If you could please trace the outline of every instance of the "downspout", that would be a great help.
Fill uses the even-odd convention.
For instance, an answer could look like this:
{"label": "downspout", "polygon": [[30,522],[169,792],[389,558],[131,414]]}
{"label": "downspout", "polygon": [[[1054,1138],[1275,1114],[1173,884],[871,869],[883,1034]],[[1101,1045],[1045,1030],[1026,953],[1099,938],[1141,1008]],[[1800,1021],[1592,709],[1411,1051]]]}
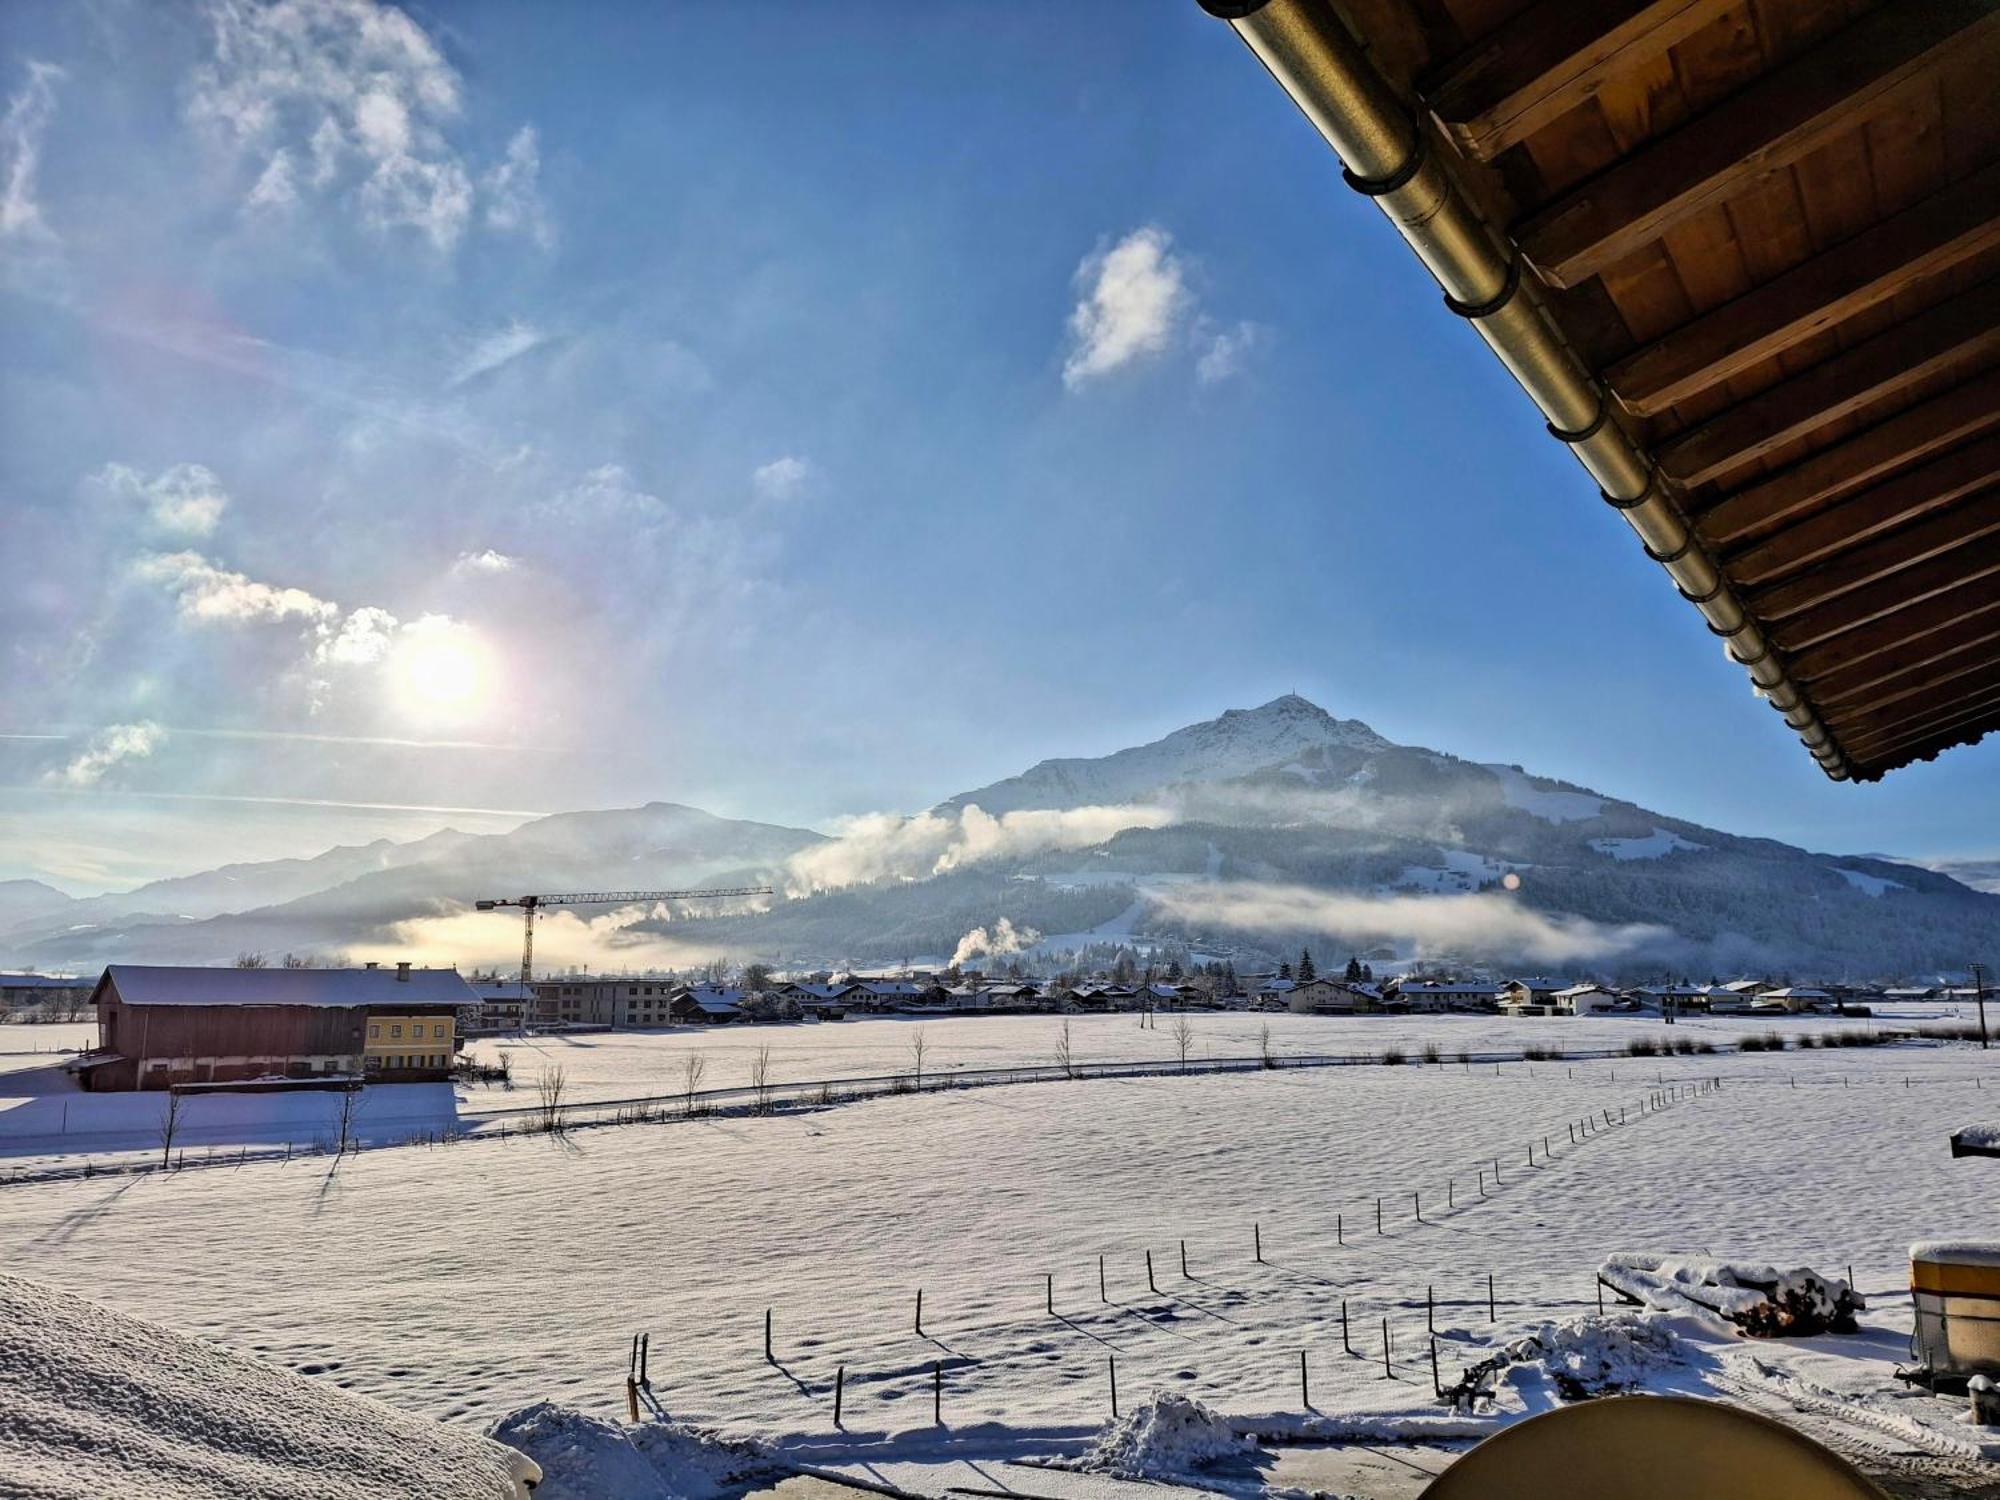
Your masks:
{"label": "downspout", "polygon": [[1340,157],[1349,187],[1374,199],[1440,284],[1449,310],[1470,322],[1546,417],[1549,434],[1566,445],[1688,600],[1833,779],[1848,779],[1848,769],[1830,734],[1780,665],[1771,644],[1740,603],[1668,491],[1667,479],[1620,423],[1615,398],[1558,334],[1535,281],[1510,243],[1488,224],[1447,169],[1416,113],[1374,67],[1327,0],[1198,0],[1207,13],[1227,21]]}

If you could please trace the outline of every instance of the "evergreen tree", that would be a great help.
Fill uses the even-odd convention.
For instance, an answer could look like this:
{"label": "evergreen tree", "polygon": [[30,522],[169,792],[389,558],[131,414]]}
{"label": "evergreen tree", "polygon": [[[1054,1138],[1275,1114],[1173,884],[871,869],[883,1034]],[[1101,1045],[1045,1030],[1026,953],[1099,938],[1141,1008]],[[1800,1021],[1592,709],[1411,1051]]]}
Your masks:
{"label": "evergreen tree", "polygon": [[1316,978],[1316,968],[1309,948],[1302,948],[1301,956],[1297,972],[1300,982],[1310,982]]}
{"label": "evergreen tree", "polygon": [[1357,982],[1362,980],[1364,976],[1364,969],[1357,956],[1352,954],[1347,962],[1344,978],[1349,982]]}
{"label": "evergreen tree", "polygon": [[1278,978],[1283,979],[1290,979],[1293,977],[1292,968],[1289,962],[1281,962],[1278,972]]}

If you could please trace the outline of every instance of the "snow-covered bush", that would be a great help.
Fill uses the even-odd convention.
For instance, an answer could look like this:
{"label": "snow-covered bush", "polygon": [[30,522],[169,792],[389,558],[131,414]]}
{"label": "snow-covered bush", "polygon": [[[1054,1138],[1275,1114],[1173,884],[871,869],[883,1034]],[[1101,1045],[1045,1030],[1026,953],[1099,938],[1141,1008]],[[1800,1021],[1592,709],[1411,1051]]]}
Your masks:
{"label": "snow-covered bush", "polygon": [[1197,1400],[1171,1392],[1157,1393],[1126,1415],[1107,1423],[1088,1452],[1078,1462],[1078,1467],[1133,1478],[1171,1476],[1254,1447],[1252,1440],[1238,1434],[1228,1420]]}

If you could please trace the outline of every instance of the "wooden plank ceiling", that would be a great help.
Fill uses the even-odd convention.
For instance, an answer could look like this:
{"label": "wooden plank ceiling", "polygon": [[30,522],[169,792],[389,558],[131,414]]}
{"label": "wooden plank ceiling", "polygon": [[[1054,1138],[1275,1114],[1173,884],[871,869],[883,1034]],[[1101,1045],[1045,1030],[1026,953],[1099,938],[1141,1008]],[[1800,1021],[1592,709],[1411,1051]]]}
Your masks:
{"label": "wooden plank ceiling", "polygon": [[2000,728],[2000,0],[1335,0],[1385,73],[1421,102],[1467,188],[1538,273],[1561,330],[1615,394],[1705,543],[1838,744],[1849,774],[1862,781]]}

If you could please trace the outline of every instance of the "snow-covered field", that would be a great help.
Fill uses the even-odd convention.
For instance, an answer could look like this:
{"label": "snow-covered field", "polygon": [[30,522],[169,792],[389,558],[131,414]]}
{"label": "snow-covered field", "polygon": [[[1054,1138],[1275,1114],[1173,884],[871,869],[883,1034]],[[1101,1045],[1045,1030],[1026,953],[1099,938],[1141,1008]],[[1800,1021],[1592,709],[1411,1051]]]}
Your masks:
{"label": "snow-covered field", "polygon": [[[1497,1341],[1595,1310],[1594,1267],[1611,1250],[1682,1251],[1854,1273],[1872,1302],[1859,1335],[1757,1345],[1671,1326],[1640,1362],[1649,1383],[1747,1399],[1895,1461],[1972,1473],[1982,1460],[1953,1403],[1906,1395],[1890,1376],[1909,1331],[1906,1244],[1929,1235],[2000,1237],[2000,1201],[1987,1163],[1947,1159],[1946,1134],[2000,1107],[2000,1070],[1975,1049],[1956,1045],[1575,1064],[1301,1070],[1036,1084],[902,1096],[766,1118],[735,1116],[408,1149],[227,1170],[0,1187],[0,1255],[11,1268],[428,1414],[481,1423],[544,1396],[617,1413],[630,1335],[650,1331],[654,1393],[675,1414],[775,1441],[793,1458],[831,1463],[1081,1448],[1108,1414],[1110,1356],[1127,1407],[1160,1390],[1184,1393],[1269,1430],[1301,1430],[1298,1353],[1306,1350],[1319,1431],[1401,1435],[1470,1433],[1493,1419],[1452,1417],[1432,1398],[1423,1298],[1433,1286],[1445,1379]],[[904,1022],[794,1029],[817,1046],[850,1045],[854,1071],[877,1070]],[[1724,1080],[1720,1090],[1641,1113],[1656,1078]],[[999,1028],[1046,1041],[1051,1021],[932,1022],[935,1037]],[[1166,1045],[1122,1016],[1086,1033],[1101,1044]],[[1504,1386],[1503,1413],[1552,1401],[1546,1380]],[[1623,1105],[1627,1122],[1570,1142],[1571,1123]],[[739,1048],[753,1033],[645,1040]],[[1520,1022],[1537,1034],[1619,1026],[1609,1022]],[[832,1383],[846,1368],[844,1432],[832,1427]],[[775,1363],[763,1359],[764,1310],[773,1310]],[[933,1379],[941,1366],[943,1430],[932,1426]],[[1381,1362],[1384,1317],[1395,1344],[1388,1378]],[[1342,1301],[1355,1354],[1342,1351]]]}
{"label": "snow-covered field", "polygon": [[[772,1082],[880,1077],[912,1070],[912,1034],[923,1027],[926,1074],[1052,1063],[1063,1019],[1068,1019],[1077,1062],[1173,1061],[1178,1055],[1171,1015],[1155,1016],[1147,1027],[1135,1013],[1114,1015],[954,1017],[857,1016],[838,1023],[706,1027],[482,1040],[468,1050],[481,1060],[509,1059],[518,1095],[548,1067],[560,1067],[574,1100],[633,1098],[677,1092],[689,1051],[707,1057],[704,1087],[743,1085],[757,1050],[770,1047]],[[1375,1057],[1393,1047],[1416,1059],[1431,1044],[1449,1061],[1460,1053],[1558,1046],[1566,1051],[1621,1050],[1634,1039],[1707,1041],[1719,1047],[1772,1031],[1787,1037],[1874,1027],[1908,1029],[1963,1020],[1952,1004],[1903,1007],[1863,1020],[1809,1016],[1684,1018],[1669,1029],[1657,1017],[1511,1018],[1488,1015],[1336,1017],[1238,1012],[1190,1013],[1193,1059],[1257,1056],[1266,1024],[1280,1055],[1349,1055]],[[510,1103],[498,1089],[472,1092],[466,1108],[474,1110]]]}

